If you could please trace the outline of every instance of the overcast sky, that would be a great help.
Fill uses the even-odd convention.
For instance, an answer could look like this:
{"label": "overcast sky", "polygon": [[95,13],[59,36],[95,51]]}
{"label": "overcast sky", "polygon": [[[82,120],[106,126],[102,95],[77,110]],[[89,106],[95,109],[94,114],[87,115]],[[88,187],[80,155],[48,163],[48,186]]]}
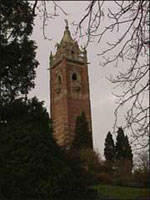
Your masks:
{"label": "overcast sky", "polygon": [[[114,110],[116,106],[114,96],[112,95],[113,89],[113,85],[105,78],[112,73],[113,68],[110,69],[100,66],[100,60],[98,56],[99,50],[104,47],[94,42],[88,46],[87,50],[89,65],[88,64],[89,80],[90,91],[91,105],[92,119],[93,137],[94,149],[99,151],[103,157],[104,141],[108,131],[112,132],[112,128],[114,123]],[[62,1],[61,4],[63,8],[70,15],[66,16],[59,11],[60,16],[54,20],[50,20],[47,24],[46,31],[47,36],[53,40],[49,41],[44,39],[42,29],[42,20],[38,17],[36,18],[33,36],[31,38],[35,40],[38,47],[37,50],[37,59],[40,63],[37,70],[36,85],[35,89],[31,92],[30,96],[37,96],[41,100],[45,101],[45,106],[49,113],[50,107],[50,92],[49,79],[50,79],[48,70],[49,66],[49,60],[50,50],[54,53],[56,49],[55,44],[61,40],[64,33],[65,25],[64,19],[68,19],[69,23],[69,28],[73,38],[75,38],[73,35],[75,28],[71,23],[75,21],[79,21],[88,2],[82,1]],[[79,45],[83,45],[85,41],[83,40],[79,42]]]}

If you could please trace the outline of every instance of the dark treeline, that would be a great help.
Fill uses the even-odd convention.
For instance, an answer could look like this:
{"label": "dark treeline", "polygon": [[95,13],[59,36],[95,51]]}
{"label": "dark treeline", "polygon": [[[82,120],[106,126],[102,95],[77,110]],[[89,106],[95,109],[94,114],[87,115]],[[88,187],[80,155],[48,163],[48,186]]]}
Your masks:
{"label": "dark treeline", "polygon": [[[35,59],[36,53],[36,45],[34,41],[30,39],[32,33],[34,21],[34,16],[29,4],[28,1],[12,0],[8,1],[2,0],[0,7],[1,22],[0,43],[0,127],[0,199],[10,200],[25,199],[48,199],[72,197],[80,196],[83,199],[86,194],[89,193],[87,188],[90,180],[88,172],[84,168],[78,156],[71,157],[71,154],[67,153],[57,145],[53,137],[52,128],[52,123],[46,110],[43,106],[43,102],[41,102],[36,98],[28,99],[28,93],[35,85],[34,80],[36,75],[35,71],[38,65],[38,61]],[[87,123],[85,121],[85,128]]]}

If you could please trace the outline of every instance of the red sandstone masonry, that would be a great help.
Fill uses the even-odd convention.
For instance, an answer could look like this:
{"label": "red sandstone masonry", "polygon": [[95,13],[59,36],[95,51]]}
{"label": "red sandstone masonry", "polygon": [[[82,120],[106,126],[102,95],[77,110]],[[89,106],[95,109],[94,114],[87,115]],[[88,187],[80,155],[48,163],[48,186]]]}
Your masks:
{"label": "red sandstone masonry", "polygon": [[[89,122],[89,126],[92,131],[91,120],[90,98],[89,91],[89,86],[87,62],[86,51],[81,51],[78,46],[78,45],[71,37],[68,26],[66,27],[63,38],[57,48],[57,51],[55,55],[50,57],[50,64],[51,62],[50,71],[50,83],[51,105],[51,116],[53,123],[54,136],[58,144],[67,148],[70,146],[74,137],[74,132],[76,120],[76,117],[80,115],[84,111],[87,119]],[[75,80],[72,79],[73,74],[77,74],[77,79]]]}
{"label": "red sandstone masonry", "polygon": [[[89,126],[91,130],[91,113],[90,109],[89,88],[87,66],[81,65],[75,65],[75,63],[70,64],[70,61],[68,64],[66,59],[63,59],[60,64],[53,68],[51,68],[51,82],[50,80],[51,86],[51,115],[53,122],[54,137],[55,137],[59,145],[64,146],[69,146],[71,145],[74,133],[76,118],[78,116],[84,111],[87,118],[89,122]],[[81,87],[79,92],[77,93],[72,91],[72,83],[71,76],[72,70],[73,70],[77,71],[80,75],[81,81]],[[61,89],[60,93],[57,93],[55,89],[56,77],[56,75],[58,71],[59,71],[62,77]]]}

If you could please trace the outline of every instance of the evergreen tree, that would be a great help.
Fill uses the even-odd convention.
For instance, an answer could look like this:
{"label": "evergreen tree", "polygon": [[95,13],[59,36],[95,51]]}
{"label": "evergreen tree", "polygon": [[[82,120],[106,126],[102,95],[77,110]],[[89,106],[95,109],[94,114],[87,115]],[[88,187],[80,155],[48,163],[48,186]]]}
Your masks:
{"label": "evergreen tree", "polygon": [[8,0],[10,1],[1,0],[0,11],[0,17],[1,21],[0,26],[1,26],[0,37],[0,92],[0,103],[3,104],[9,101],[13,101],[17,96],[22,95],[27,96],[28,93],[34,86],[35,70],[38,64],[35,58],[36,55],[35,52],[36,47],[34,42],[29,38],[32,33],[34,16],[33,17],[32,11],[29,5],[28,1],[24,0],[20,1],[21,0]]}
{"label": "evergreen tree", "polygon": [[55,196],[63,195],[65,190],[65,194],[75,192],[83,187],[80,183],[80,177],[82,176],[80,168],[72,165],[71,161],[70,161],[56,144],[52,136],[52,132],[50,128],[50,120],[48,114],[39,101],[35,97],[31,100],[26,101],[19,99],[15,100],[13,103],[9,103],[3,107],[2,114],[3,119],[0,124],[0,178],[0,199],[8,199],[12,200],[17,199],[44,199],[54,199]]}
{"label": "evergreen tree", "polygon": [[125,149],[123,148],[125,148],[124,144],[125,146],[124,142],[125,144],[125,137],[123,129],[120,127],[117,132],[116,145],[116,160],[122,161],[124,158],[125,153]]}
{"label": "evergreen tree", "polygon": [[128,140],[128,136],[125,136],[124,143],[125,153],[124,158],[128,160],[132,161],[133,157],[132,150]]}
{"label": "evergreen tree", "polygon": [[[38,64],[35,58],[35,51],[36,47],[34,42],[29,38],[32,33],[34,16],[29,3],[27,0],[8,0],[10,1],[1,0],[0,7],[1,28],[0,35],[0,117],[0,195],[0,199],[8,199],[12,200],[17,199],[41,199],[45,200],[64,195],[64,196],[68,193],[76,193],[83,188],[80,182],[80,178],[82,175],[82,169],[78,166],[73,166],[72,163],[56,143],[52,136],[52,131],[50,128],[50,120],[46,111],[43,107],[43,104],[35,98],[31,100],[27,100],[27,94],[34,86],[35,70]],[[17,98],[21,96],[24,98]]]}
{"label": "evergreen tree", "polygon": [[115,160],[115,154],[116,150],[115,152],[116,149],[115,148],[114,141],[112,137],[112,135],[109,131],[106,137],[105,142],[104,154],[106,161],[108,161],[111,165]]}
{"label": "evergreen tree", "polygon": [[132,150],[128,140],[128,137],[124,135],[124,132],[122,128],[120,127],[118,130],[117,134],[116,143],[116,161],[118,164],[118,170],[119,168],[121,173],[124,172],[128,172],[130,173],[132,169],[133,157]]}
{"label": "evergreen tree", "polygon": [[75,133],[74,139],[72,143],[72,148],[78,149],[87,148],[92,148],[92,134],[89,130],[88,122],[87,120],[84,112],[83,111],[80,117],[79,115],[76,119],[76,124],[75,131],[74,135]]}

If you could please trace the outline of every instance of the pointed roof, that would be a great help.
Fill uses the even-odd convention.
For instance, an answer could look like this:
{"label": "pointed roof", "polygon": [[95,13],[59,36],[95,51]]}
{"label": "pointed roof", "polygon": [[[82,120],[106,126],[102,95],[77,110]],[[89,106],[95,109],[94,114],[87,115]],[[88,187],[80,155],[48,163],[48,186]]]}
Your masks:
{"label": "pointed roof", "polygon": [[63,37],[61,41],[61,45],[63,43],[73,43],[76,42],[72,39],[71,34],[69,30],[69,29],[68,25],[66,25]]}
{"label": "pointed roof", "polygon": [[87,54],[85,49],[81,50],[80,49],[76,40],[73,39],[69,30],[68,23],[67,19],[66,21],[65,19],[66,24],[63,37],[62,36],[61,42],[56,44],[57,50],[56,49],[56,53],[53,57],[52,53],[50,56],[50,60],[51,66],[53,66],[57,63],[63,58],[65,57],[66,58],[71,59],[75,61],[82,62],[86,62],[87,64]]}

